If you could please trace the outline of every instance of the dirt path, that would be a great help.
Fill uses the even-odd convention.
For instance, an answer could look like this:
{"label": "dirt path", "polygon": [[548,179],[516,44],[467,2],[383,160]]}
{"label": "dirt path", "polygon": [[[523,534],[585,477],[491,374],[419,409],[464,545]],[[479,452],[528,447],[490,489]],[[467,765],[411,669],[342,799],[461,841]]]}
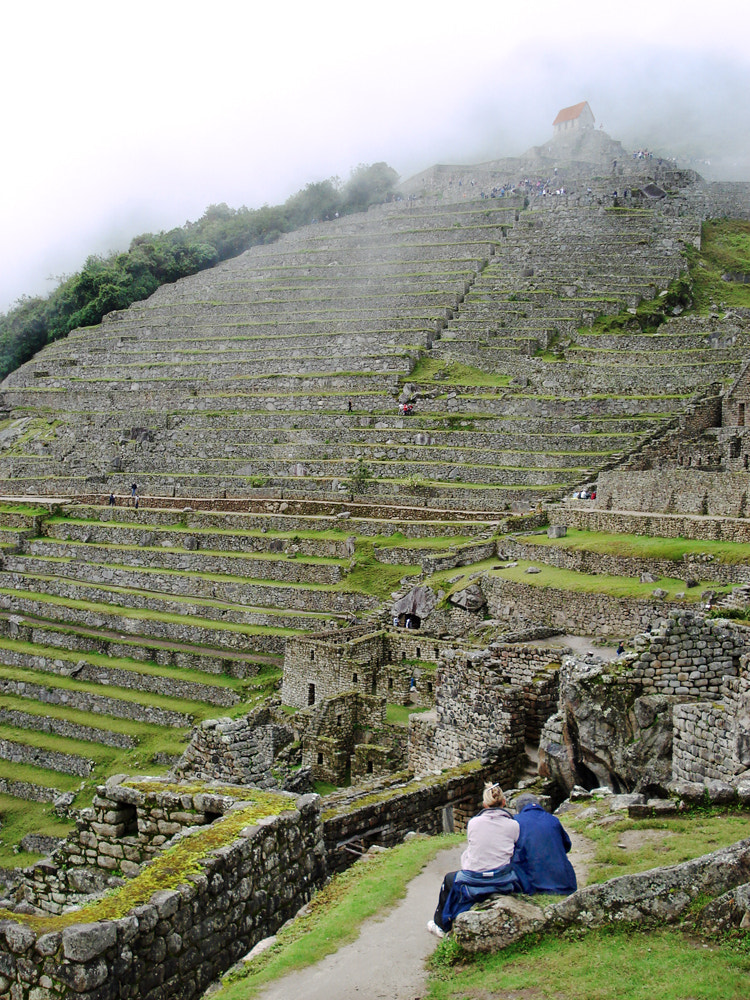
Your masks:
{"label": "dirt path", "polygon": [[[433,914],[443,873],[460,868],[461,846],[440,852],[409,885],[406,896],[385,916],[371,919],[364,923],[357,939],[311,968],[283,977],[258,994],[259,1000],[347,1000],[358,996],[366,1000],[420,1000],[426,980],[425,961],[439,941],[426,931],[426,924]],[[571,834],[573,845],[570,855],[580,886],[585,885],[593,848],[591,842],[579,835]]]}
{"label": "dirt path", "polygon": [[357,996],[371,1000],[417,1000],[421,997],[426,977],[424,962],[438,944],[437,939],[426,931],[426,923],[433,916],[439,889],[444,873],[459,868],[462,846],[440,852],[410,883],[405,897],[385,916],[371,919],[364,923],[357,939],[311,968],[285,976],[258,994],[259,1000],[348,1000]]}

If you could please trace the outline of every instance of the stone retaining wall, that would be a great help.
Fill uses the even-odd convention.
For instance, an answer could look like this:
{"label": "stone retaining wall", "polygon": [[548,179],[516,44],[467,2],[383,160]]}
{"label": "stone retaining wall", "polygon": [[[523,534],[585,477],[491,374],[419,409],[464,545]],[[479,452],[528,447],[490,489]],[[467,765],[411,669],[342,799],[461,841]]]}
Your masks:
{"label": "stone retaining wall", "polygon": [[18,652],[11,649],[3,649],[3,664],[65,677],[74,676],[77,681],[151,693],[171,697],[199,701],[226,708],[234,705],[240,700],[238,694],[230,688],[221,687],[183,679],[174,679],[164,675],[143,673],[110,666],[102,666],[81,660],[76,662],[71,659],[60,659],[54,649],[47,655],[38,655]]}
{"label": "stone retaining wall", "polygon": [[750,520],[709,516],[647,513],[624,510],[604,510],[596,506],[579,506],[567,503],[561,507],[551,508],[549,512],[551,523],[593,531],[617,534],[638,534],[659,537],[680,537],[688,539],[709,540],[719,539],[743,543],[750,542]]}
{"label": "stone retaining wall", "polygon": [[77,724],[62,718],[0,708],[0,724],[42,732],[52,733],[73,739],[126,749],[134,748],[137,744],[135,738],[124,734]]}
{"label": "stone retaining wall", "polygon": [[727,564],[719,562],[711,554],[689,553],[679,560],[619,556],[555,545],[538,545],[503,539],[502,544],[503,555],[510,559],[518,559],[541,562],[548,565],[593,575],[607,575],[637,577],[643,573],[650,573],[656,581],[664,577],[724,584],[739,584],[750,583],[750,566],[741,564]]}
{"label": "stone retaining wall", "polygon": [[645,471],[627,470],[602,473],[598,477],[596,509],[616,509],[675,514],[702,515],[743,519],[748,508],[748,476],[743,473],[721,473],[672,468],[661,471]]}
{"label": "stone retaining wall", "polygon": [[57,751],[52,751],[3,739],[0,739],[0,760],[4,760],[14,763],[19,763],[52,770],[85,778],[89,776],[94,766],[94,761],[75,755]]}
{"label": "stone retaining wall", "polygon": [[13,695],[35,700],[43,704],[59,705],[87,712],[178,728],[188,728],[192,722],[192,717],[183,713],[96,694],[68,689],[54,688],[26,682],[0,679],[0,693]]}
{"label": "stone retaining wall", "polygon": [[125,910],[120,918],[67,926],[39,933],[19,917],[4,921],[0,933],[0,993],[21,1000],[82,995],[108,1000],[140,997],[144,1000],[175,1000],[196,997],[262,939],[270,935],[297,912],[323,878],[325,867],[318,798],[310,795],[296,800],[289,796],[289,808],[277,816],[262,819],[219,848],[207,852],[199,861],[200,873],[188,875],[176,888],[156,890],[141,904]]}
{"label": "stone retaining wall", "polygon": [[617,598],[598,593],[580,593],[518,583],[484,575],[480,580],[491,617],[517,625],[521,622],[542,624],[575,634],[592,636],[599,635],[619,637],[641,632],[649,626],[653,620],[665,616],[672,606],[658,601],[641,601],[629,598]]}

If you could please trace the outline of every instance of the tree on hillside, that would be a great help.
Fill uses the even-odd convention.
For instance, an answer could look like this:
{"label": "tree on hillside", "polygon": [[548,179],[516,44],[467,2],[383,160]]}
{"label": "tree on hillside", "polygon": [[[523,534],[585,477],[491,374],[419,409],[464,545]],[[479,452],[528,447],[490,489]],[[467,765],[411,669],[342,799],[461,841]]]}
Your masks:
{"label": "tree on hillside", "polygon": [[350,178],[344,186],[343,191],[345,211],[362,211],[367,209],[370,205],[384,202],[392,195],[399,176],[396,172],[384,162],[379,162],[371,165],[361,164],[353,170]]}
{"label": "tree on hillside", "polygon": [[7,314],[0,314],[0,379],[30,359],[46,343],[59,339],[78,327],[95,325],[108,313],[150,296],[159,286],[197,272],[239,254],[254,245],[271,243],[284,233],[316,220],[330,219],[339,214],[360,211],[391,196],[398,174],[384,163],[358,165],[343,188],[337,177],[309,184],[281,205],[234,209],[223,203],[209,206],[200,219],[166,232],[141,234],[133,239],[127,251],[89,256],[79,272],[65,278],[47,298],[22,298]]}

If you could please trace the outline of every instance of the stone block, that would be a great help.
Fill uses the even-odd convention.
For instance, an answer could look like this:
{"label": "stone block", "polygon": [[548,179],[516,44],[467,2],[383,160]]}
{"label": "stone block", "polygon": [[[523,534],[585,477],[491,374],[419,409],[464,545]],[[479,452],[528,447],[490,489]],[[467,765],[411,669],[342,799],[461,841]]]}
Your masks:
{"label": "stone block", "polygon": [[102,954],[109,948],[115,945],[117,936],[115,923],[109,921],[97,922],[99,923],[73,925],[62,930],[62,947],[65,958],[72,962],[86,963]]}

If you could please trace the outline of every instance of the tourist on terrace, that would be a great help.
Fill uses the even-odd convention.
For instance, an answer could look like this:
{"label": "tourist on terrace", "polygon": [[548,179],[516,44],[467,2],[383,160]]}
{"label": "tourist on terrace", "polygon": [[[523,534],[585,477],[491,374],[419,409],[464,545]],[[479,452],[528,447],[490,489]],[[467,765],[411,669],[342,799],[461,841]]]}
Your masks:
{"label": "tourist on terrace", "polygon": [[428,922],[427,929],[438,937],[444,937],[458,914],[467,910],[477,901],[497,893],[509,893],[521,890],[521,884],[510,863],[520,832],[519,824],[507,809],[505,796],[499,784],[487,784],[483,796],[483,809],[467,823],[467,847],[461,858],[461,871],[447,873],[441,886],[438,903],[433,919]]}
{"label": "tourist on terrace", "polygon": [[575,872],[567,856],[571,848],[571,839],[556,816],[544,811],[535,795],[524,793],[516,800],[515,805],[518,810],[516,817],[520,830],[512,860],[512,866],[526,893],[547,893],[567,895],[577,890],[577,882]]}

